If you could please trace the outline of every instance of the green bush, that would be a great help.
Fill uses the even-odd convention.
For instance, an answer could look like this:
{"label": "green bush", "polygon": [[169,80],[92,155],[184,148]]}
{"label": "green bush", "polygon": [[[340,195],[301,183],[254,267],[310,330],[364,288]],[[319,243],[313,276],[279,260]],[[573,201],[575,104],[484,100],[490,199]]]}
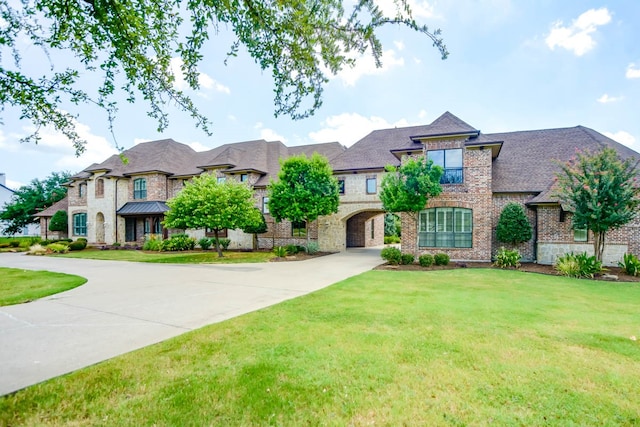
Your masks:
{"label": "green bush", "polygon": [[440,266],[445,266],[449,264],[450,260],[450,258],[448,254],[443,253],[439,253],[435,255],[434,256],[434,261],[435,265]]}
{"label": "green bush", "polygon": [[433,265],[434,263],[434,257],[430,254],[424,254],[419,256],[418,261],[420,266],[425,267],[429,267]]}
{"label": "green bush", "polygon": [[310,241],[305,249],[306,251],[309,255],[313,255],[319,252],[319,246],[317,242]]}
{"label": "green bush", "polygon": [[273,248],[273,252],[275,256],[282,258],[287,256],[288,254],[286,247],[278,246]]}
{"label": "green bush", "polygon": [[162,241],[161,248],[162,251],[179,251],[194,250],[196,243],[196,239],[189,236],[185,234],[177,234],[170,237],[169,239]]}
{"label": "green bush", "polygon": [[69,250],[72,251],[77,251],[85,249],[87,245],[87,243],[86,241],[82,241],[78,240],[74,242],[73,242],[68,245]]}
{"label": "green bush", "polygon": [[521,256],[518,250],[509,250],[502,247],[497,253],[495,259],[494,265],[500,268],[519,268],[521,264],[520,265]]}
{"label": "green bush", "polygon": [[28,255],[45,255],[47,251],[45,247],[38,243],[37,243],[29,247]]}
{"label": "green bush", "polygon": [[288,254],[290,255],[294,255],[298,253],[299,251],[298,245],[290,244],[285,246],[286,249]]}
{"label": "green bush", "polygon": [[16,240],[14,240],[9,242],[10,247],[14,248],[18,248],[20,245],[20,241]]}
{"label": "green bush", "polygon": [[406,253],[401,255],[401,264],[404,265],[409,265],[414,263],[415,257],[413,254],[408,254]]}
{"label": "green bush", "polygon": [[501,242],[516,244],[528,241],[532,238],[532,228],[522,205],[513,202],[507,204],[502,210],[496,229],[497,240]]}
{"label": "green bush", "polygon": [[400,237],[398,236],[393,235],[391,236],[384,236],[384,244],[391,244],[400,243],[401,241]]}
{"label": "green bush", "polygon": [[203,250],[207,250],[212,246],[212,242],[210,238],[205,237],[198,240],[198,244]]}
{"label": "green bush", "polygon": [[[222,249],[223,250],[227,250],[230,244],[230,239],[226,238],[221,238],[219,239],[218,239],[220,246]],[[214,238],[211,239],[212,245],[215,245],[216,239]]]}
{"label": "green bush", "polygon": [[579,278],[593,278],[595,274],[602,272],[602,263],[597,260],[595,256],[590,256],[585,252],[577,254],[572,252],[560,257],[559,256],[554,265],[555,268],[558,273],[565,276]]}
{"label": "green bush", "polygon": [[162,247],[162,241],[161,237],[158,236],[153,234],[150,234],[145,237],[145,241],[142,249],[146,251],[161,251]]}
{"label": "green bush", "polygon": [[67,253],[69,250],[68,241],[67,244],[66,244],[59,242],[61,243],[52,243],[47,246],[47,249],[54,253]]}
{"label": "green bush", "polygon": [[26,239],[26,246],[29,247],[30,247],[41,242],[43,240],[39,237],[37,237],[33,236],[35,237],[30,237]]}
{"label": "green bush", "polygon": [[619,267],[625,270],[628,275],[637,276],[640,274],[640,261],[637,256],[629,253],[623,254],[623,260],[618,263]]}
{"label": "green bush", "polygon": [[0,243],[0,248],[9,248],[10,246],[10,244],[6,242],[2,242],[4,243]]}
{"label": "green bush", "polygon": [[381,252],[381,257],[391,265],[399,265],[402,260],[402,254],[399,248],[393,247],[385,247]]}

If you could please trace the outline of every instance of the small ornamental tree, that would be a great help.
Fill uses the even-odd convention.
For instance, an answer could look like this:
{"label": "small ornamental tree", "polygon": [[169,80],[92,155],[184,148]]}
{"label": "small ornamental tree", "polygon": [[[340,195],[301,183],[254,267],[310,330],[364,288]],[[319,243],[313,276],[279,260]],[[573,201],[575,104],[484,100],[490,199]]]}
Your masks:
{"label": "small ornamental tree", "polygon": [[502,210],[496,230],[497,234],[497,240],[504,243],[508,243],[514,245],[529,241],[532,237],[532,228],[529,222],[522,206],[516,203],[508,203]]}
{"label": "small ornamental tree", "polygon": [[253,239],[252,246],[253,250],[259,249],[258,242],[258,234],[261,234],[267,232],[268,228],[265,218],[259,208],[255,208],[259,217],[259,221],[255,223],[252,223],[242,228],[243,232],[253,235]]}
{"label": "small ornamental tree", "polygon": [[380,199],[386,211],[395,213],[404,212],[410,214],[417,226],[418,213],[425,208],[429,198],[438,196],[442,190],[440,179],[444,170],[439,166],[434,166],[432,160],[426,160],[422,157],[408,159],[399,167],[387,166],[385,175],[381,184]]}
{"label": "small ornamental tree", "polygon": [[[338,183],[333,174],[327,158],[315,153],[309,159],[304,154],[290,157],[283,162],[278,177],[278,181],[272,181],[269,186],[269,211],[276,221],[288,220],[294,222],[306,221],[307,227],[320,216],[329,215],[338,211],[339,197]],[[310,241],[310,233],[306,232],[307,248]]]}
{"label": "small ornamental tree", "polygon": [[610,230],[616,229],[631,221],[635,217],[640,201],[640,189],[637,181],[638,161],[632,158],[620,160],[615,150],[608,147],[598,152],[592,153],[588,152],[578,153],[576,157],[568,162],[560,165],[561,170],[557,175],[558,190],[556,195],[569,211],[573,212],[572,225],[574,229],[587,229],[592,231],[594,236],[594,253],[598,261],[602,261],[605,244],[606,233]]}
{"label": "small ornamental tree", "polygon": [[198,229],[209,228],[214,232],[218,256],[223,257],[219,236],[220,231],[226,229],[241,229],[259,222],[260,218],[255,208],[251,190],[245,184],[231,181],[219,184],[215,176],[209,174],[193,178],[184,189],[173,198],[167,201],[169,208],[165,215],[164,226],[168,228],[189,229]]}
{"label": "small ornamental tree", "polygon": [[54,231],[68,233],[68,215],[66,211],[62,210],[58,210],[52,217],[49,223],[49,227],[48,227],[50,231]]}

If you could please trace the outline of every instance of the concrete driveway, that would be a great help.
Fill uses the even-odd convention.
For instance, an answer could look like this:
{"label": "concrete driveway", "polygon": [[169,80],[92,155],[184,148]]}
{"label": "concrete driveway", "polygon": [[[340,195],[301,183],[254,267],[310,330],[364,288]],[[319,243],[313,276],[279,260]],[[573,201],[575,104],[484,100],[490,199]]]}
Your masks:
{"label": "concrete driveway", "polygon": [[349,277],[371,269],[382,262],[379,249],[357,249],[305,261],[255,264],[217,265],[169,265],[25,256],[21,254],[0,254],[0,266],[6,267],[54,271],[80,275],[89,279],[86,284],[72,290],[29,303],[0,308],[0,396],[148,345],[153,344],[203,326],[224,320],[312,292]]}

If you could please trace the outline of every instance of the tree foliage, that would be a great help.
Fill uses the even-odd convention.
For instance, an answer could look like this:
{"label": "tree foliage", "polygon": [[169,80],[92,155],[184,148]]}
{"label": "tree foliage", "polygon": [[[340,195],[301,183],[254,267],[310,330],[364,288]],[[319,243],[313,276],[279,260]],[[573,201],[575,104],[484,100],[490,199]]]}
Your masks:
{"label": "tree foliage", "polygon": [[[171,68],[172,59],[179,58],[184,79],[191,89],[199,88],[198,66],[206,53],[206,42],[223,28],[231,31],[234,37],[228,49],[227,60],[244,49],[263,70],[270,70],[275,84],[275,113],[289,115],[296,119],[308,116],[320,107],[323,87],[328,81],[328,76],[354,64],[356,58],[370,49],[377,66],[381,66],[382,46],[377,34],[382,27],[393,23],[425,35],[446,59],[448,53],[438,30],[432,31],[414,20],[407,0],[397,0],[395,16],[385,16],[373,0],[360,0],[348,5],[339,0],[287,1],[250,0],[237,2],[167,0],[162,2],[151,0],[47,0],[15,2],[0,0],[0,10],[3,24],[0,29],[0,53],[5,60],[0,67],[0,102],[3,107],[13,106],[20,110],[22,118],[31,120],[37,127],[52,126],[70,139],[80,154],[86,143],[76,132],[75,118],[85,104],[92,103],[104,109],[111,125],[119,107],[114,95],[121,92],[132,103],[141,98],[148,103],[148,115],[157,120],[159,131],[163,130],[169,125],[165,106],[170,102],[188,113],[208,132],[210,122],[198,110],[189,97],[175,86],[176,76]],[[41,48],[51,64],[31,73],[22,68],[22,55],[35,47]],[[63,51],[71,53],[77,60],[77,65],[57,68],[51,59]],[[92,93],[80,85],[82,74],[98,75],[101,81]],[[39,140],[37,131],[30,139]]]}
{"label": "tree foliage", "polygon": [[[314,153],[310,159],[304,154],[290,157],[282,163],[277,181],[272,181],[269,186],[269,211],[276,221],[288,220],[294,222],[305,221],[308,227],[311,222],[316,220],[320,216],[338,212],[339,194],[338,182],[333,176],[332,170],[326,157]],[[310,240],[310,235],[307,231],[307,245]]]}
{"label": "tree foliage", "polygon": [[241,229],[260,222],[259,215],[255,208],[251,189],[244,184],[231,181],[219,183],[214,175],[207,174],[195,178],[190,182],[173,198],[167,201],[169,209],[165,215],[164,226],[168,228],[189,229],[203,229],[208,228],[214,231],[218,256],[224,257],[219,242],[219,231],[226,229]]}
{"label": "tree foliage", "polygon": [[636,216],[638,207],[640,203],[640,190],[637,179],[638,167],[638,160],[631,158],[621,160],[614,149],[606,148],[598,152],[593,153],[587,152],[578,153],[575,158],[566,163],[560,165],[561,170],[557,175],[557,196],[566,209],[573,212],[572,225],[574,229],[581,229],[586,228],[594,233],[594,253],[598,261],[602,261],[606,234],[610,230],[616,229],[629,222]]}
{"label": "tree foliage", "polygon": [[502,210],[496,229],[497,236],[497,240],[504,243],[517,244],[529,241],[532,237],[532,228],[530,224],[523,208],[520,204],[514,203],[508,203]]}
{"label": "tree foliage", "polygon": [[442,188],[439,182],[443,172],[441,166],[434,166],[431,160],[426,161],[423,157],[407,159],[400,167],[387,166],[385,175],[382,181],[380,196],[384,209],[388,212],[404,212],[415,214],[424,209],[429,198],[437,196],[441,193]]}
{"label": "tree foliage", "polygon": [[4,222],[4,232],[8,234],[13,234],[18,233],[21,229],[29,224],[34,223],[39,220],[32,215],[49,207],[66,196],[67,188],[62,185],[69,180],[70,172],[54,172],[43,180],[35,179],[28,185],[20,187],[13,195],[11,201],[5,204],[0,210],[0,221]]}
{"label": "tree foliage", "polygon": [[254,223],[249,224],[242,228],[243,232],[253,235],[253,243],[252,245],[254,250],[258,249],[258,239],[257,234],[267,233],[268,227],[265,218],[263,214],[259,208],[255,208],[259,217],[259,221]]}
{"label": "tree foliage", "polygon": [[49,223],[49,227],[48,227],[50,231],[55,231],[67,233],[68,231],[68,215],[66,211],[62,210],[58,210],[52,217]]}

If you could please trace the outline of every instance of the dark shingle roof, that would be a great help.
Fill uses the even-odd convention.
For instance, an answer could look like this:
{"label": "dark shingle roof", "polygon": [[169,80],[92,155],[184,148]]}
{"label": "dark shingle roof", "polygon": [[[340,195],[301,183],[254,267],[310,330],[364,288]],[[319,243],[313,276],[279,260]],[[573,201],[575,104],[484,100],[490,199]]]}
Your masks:
{"label": "dark shingle roof", "polygon": [[33,215],[35,217],[52,217],[57,212],[61,210],[68,211],[68,196],[65,196],[64,198],[45,209]]}
{"label": "dark shingle roof", "polygon": [[142,215],[161,214],[169,210],[168,206],[164,202],[160,201],[144,201],[140,202],[128,202],[116,212],[119,215]]}

